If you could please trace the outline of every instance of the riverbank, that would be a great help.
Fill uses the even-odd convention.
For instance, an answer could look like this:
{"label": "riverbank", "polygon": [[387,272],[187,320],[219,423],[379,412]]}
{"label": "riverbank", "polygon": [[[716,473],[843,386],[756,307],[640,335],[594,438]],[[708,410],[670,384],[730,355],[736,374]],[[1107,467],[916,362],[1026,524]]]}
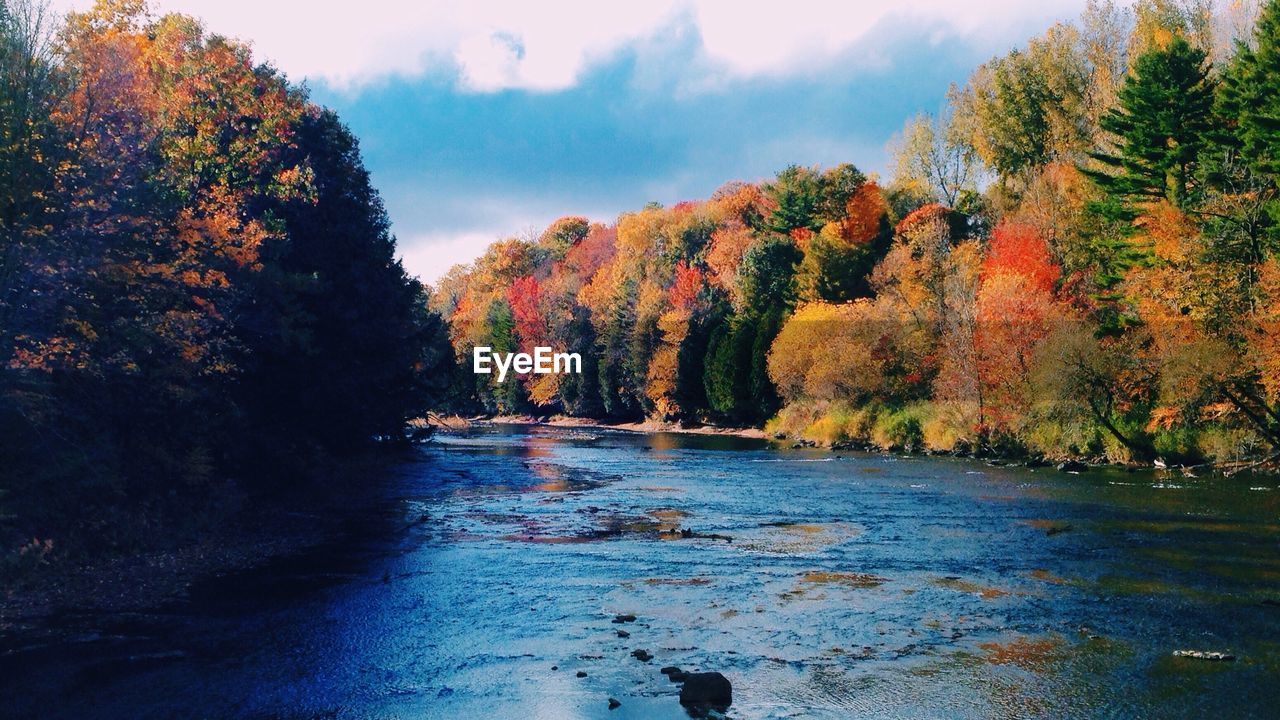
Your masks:
{"label": "riverbank", "polygon": [[150,546],[127,551],[105,552],[88,557],[51,553],[49,558],[4,576],[0,600],[0,635],[37,627],[59,614],[117,614],[153,609],[184,598],[194,584],[219,576],[240,572],[308,551],[343,537],[354,520],[383,499],[381,486],[343,483],[340,479],[350,476],[377,476],[389,458],[376,454],[336,463],[314,485],[270,497],[257,497],[245,503],[244,508],[212,522],[207,529],[193,534],[179,534],[158,530]]}
{"label": "riverbank", "polygon": [[202,579],[251,568],[320,545],[331,536],[334,520],[315,513],[281,513],[242,518],[215,533],[175,548],[144,551],[83,562],[62,558],[28,570],[7,585],[0,599],[0,633],[37,626],[52,616],[68,612],[116,614],[153,608],[183,597],[188,588]]}
{"label": "riverbank", "polygon": [[434,423],[446,429],[461,430],[475,424],[505,424],[618,431],[638,433],[669,433],[734,437],[774,441],[779,449],[800,449],[807,448],[897,455],[905,457],[942,456],[976,460],[995,466],[1055,467],[1066,472],[1078,472],[1093,468],[1109,468],[1133,471],[1159,471],[1189,477],[1205,474],[1233,475],[1241,472],[1265,475],[1280,473],[1280,458],[1274,457],[1218,463],[1207,462],[1191,465],[1168,464],[1161,460],[1152,463],[1116,462],[1101,454],[1067,454],[1045,455],[1010,446],[972,445],[965,441],[959,441],[949,448],[919,447],[892,442],[878,443],[870,439],[834,441],[800,432],[750,427],[730,427],[659,422],[655,420],[616,422],[560,415],[542,416],[522,415],[475,416],[467,418],[455,415],[433,418]]}
{"label": "riverbank", "polygon": [[624,422],[611,422],[600,420],[559,415],[547,416],[515,415],[481,416],[469,418],[454,416],[439,419],[445,428],[460,429],[477,422],[497,424],[534,425],[568,428],[590,428],[640,433],[650,433],[665,432],[698,435],[712,435],[759,439],[768,439],[764,429],[752,428],[725,427],[710,425],[685,425],[678,423],[665,423],[652,420]]}

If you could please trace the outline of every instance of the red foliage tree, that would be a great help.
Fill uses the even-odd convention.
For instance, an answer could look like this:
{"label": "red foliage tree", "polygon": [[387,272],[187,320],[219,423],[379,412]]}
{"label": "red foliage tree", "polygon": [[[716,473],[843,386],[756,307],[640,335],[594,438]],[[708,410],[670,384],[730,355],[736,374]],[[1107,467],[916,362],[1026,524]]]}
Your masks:
{"label": "red foliage tree", "polygon": [[547,325],[540,308],[540,285],[536,278],[529,276],[524,276],[514,280],[508,288],[506,295],[514,317],[516,334],[521,347],[527,351],[540,344],[544,344],[548,334]]}
{"label": "red foliage tree", "polygon": [[846,205],[846,217],[840,224],[840,236],[847,241],[858,244],[868,243],[875,239],[881,230],[881,225],[889,209],[882,192],[877,184],[869,181],[861,185],[849,198]]}
{"label": "red foliage tree", "polygon": [[917,228],[937,223],[946,224],[951,210],[938,203],[929,203],[907,214],[895,227],[895,232],[900,235],[909,235]]}
{"label": "red foliage tree", "polygon": [[585,237],[570,248],[566,254],[564,263],[584,280],[588,280],[601,267],[610,261],[616,253],[617,226],[593,224],[590,228]]}
{"label": "red foliage tree", "polygon": [[674,281],[671,287],[669,297],[673,309],[685,311],[692,310],[697,302],[700,293],[705,286],[705,280],[703,271],[696,267],[692,267],[681,261],[676,265]]}
{"label": "red foliage tree", "polygon": [[1061,273],[1061,268],[1054,260],[1048,245],[1035,227],[1027,224],[1002,222],[993,230],[980,275],[984,281],[995,274],[1010,273],[1024,276],[1032,287],[1051,292]]}

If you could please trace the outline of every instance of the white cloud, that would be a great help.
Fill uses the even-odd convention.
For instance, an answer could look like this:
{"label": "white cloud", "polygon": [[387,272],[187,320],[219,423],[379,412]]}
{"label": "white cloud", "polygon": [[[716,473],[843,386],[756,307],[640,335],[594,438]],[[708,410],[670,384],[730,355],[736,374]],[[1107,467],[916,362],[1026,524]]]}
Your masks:
{"label": "white cloud", "polygon": [[[479,92],[513,88],[552,90],[571,86],[586,66],[639,39],[659,36],[681,17],[695,21],[710,63],[732,76],[777,75],[813,67],[866,40],[868,32],[886,18],[901,17],[907,27],[934,28],[941,21],[961,34],[999,34],[1000,27],[1070,16],[1085,4],[1083,0],[957,2],[953,0],[654,0],[620,3],[593,0],[496,0],[467,2],[463,0],[365,0],[358,4],[264,0],[151,0],[157,12],[178,11],[200,16],[211,30],[251,41],[258,52],[294,78],[307,77],[347,87],[388,75],[415,75],[443,65],[457,68],[467,86]],[[53,0],[60,10],[88,8],[93,0]]]}
{"label": "white cloud", "polygon": [[501,237],[499,233],[479,232],[419,235],[407,238],[398,238],[397,245],[402,262],[407,272],[418,277],[424,282],[432,284],[445,274],[454,265],[472,262],[484,252],[488,245]]}
{"label": "white cloud", "polygon": [[922,43],[933,43],[939,38],[922,35],[942,24],[951,27],[956,34],[967,35],[979,32],[998,36],[1011,25],[1070,15],[1084,6],[1083,0],[1044,0],[1032,3],[1021,0],[987,0],[973,3],[954,0],[864,0],[848,2],[825,0],[794,0],[739,3],[720,0],[694,0],[695,15],[707,55],[739,75],[780,75],[819,65],[868,40],[870,32],[887,19],[900,29],[920,28]]}

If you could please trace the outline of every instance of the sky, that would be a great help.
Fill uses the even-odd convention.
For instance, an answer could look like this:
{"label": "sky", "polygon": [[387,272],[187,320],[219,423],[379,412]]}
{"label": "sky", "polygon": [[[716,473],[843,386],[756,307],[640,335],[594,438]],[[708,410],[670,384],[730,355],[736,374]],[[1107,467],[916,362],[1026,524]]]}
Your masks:
{"label": "sky", "polygon": [[[474,260],[493,239],[536,233],[557,217],[575,213],[603,223],[652,201],[666,204],[706,197],[728,180],[762,180],[791,163],[828,166],[847,161],[870,173],[886,171],[886,145],[907,119],[920,112],[939,112],[950,83],[961,83],[979,63],[1015,47],[1054,22],[1077,17],[1086,0],[772,0],[634,0],[625,3],[602,0],[365,0],[339,3],[285,0],[151,0],[154,12],[183,12],[201,18],[209,30],[251,43],[256,55],[310,88],[312,99],[337,111],[360,140],[365,162],[387,206],[406,269],[431,283],[454,264]],[[93,0],[53,0],[55,9],[85,9]]]}

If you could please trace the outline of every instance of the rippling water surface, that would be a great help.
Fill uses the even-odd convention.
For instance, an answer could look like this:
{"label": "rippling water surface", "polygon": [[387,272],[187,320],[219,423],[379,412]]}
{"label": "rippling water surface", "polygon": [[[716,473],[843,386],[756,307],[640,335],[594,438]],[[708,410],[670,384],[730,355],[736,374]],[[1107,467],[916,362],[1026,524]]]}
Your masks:
{"label": "rippling water surface", "polygon": [[[1280,696],[1280,498],[1274,479],[1204,479],[1099,471],[1076,475],[952,460],[771,449],[761,442],[725,438],[501,426],[442,438],[396,469],[385,510],[344,544],[198,587],[189,601],[137,616],[66,620],[90,629],[53,644],[10,650],[1,667],[17,697],[6,706],[19,717],[476,718],[687,718],[660,666],[721,671],[734,683],[734,718],[881,717],[1274,717]],[[1234,663],[1175,657],[1177,649],[1230,652]],[[638,648],[655,656],[646,664],[631,655]]]}

